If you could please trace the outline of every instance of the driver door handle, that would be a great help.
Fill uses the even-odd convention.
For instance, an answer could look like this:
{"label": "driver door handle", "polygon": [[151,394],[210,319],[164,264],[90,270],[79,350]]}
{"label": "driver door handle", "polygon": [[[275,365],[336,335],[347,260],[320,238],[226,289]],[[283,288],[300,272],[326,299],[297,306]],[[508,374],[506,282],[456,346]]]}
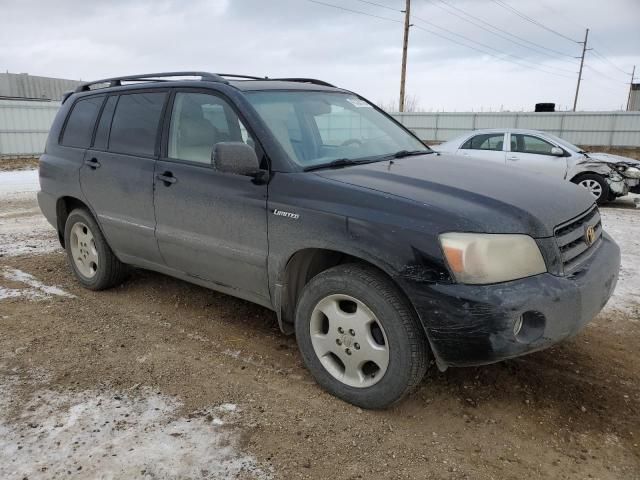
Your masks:
{"label": "driver door handle", "polygon": [[521,158],[517,156],[508,156],[507,159],[513,161],[517,161]]}
{"label": "driver door handle", "polygon": [[177,182],[177,178],[173,176],[173,175],[170,171],[166,171],[166,172],[156,175],[157,176],[155,177],[165,183],[163,184],[168,187]]}
{"label": "driver door handle", "polygon": [[84,163],[90,167],[90,168],[95,170],[101,166],[100,162],[95,158],[91,158],[91,159],[85,161]]}

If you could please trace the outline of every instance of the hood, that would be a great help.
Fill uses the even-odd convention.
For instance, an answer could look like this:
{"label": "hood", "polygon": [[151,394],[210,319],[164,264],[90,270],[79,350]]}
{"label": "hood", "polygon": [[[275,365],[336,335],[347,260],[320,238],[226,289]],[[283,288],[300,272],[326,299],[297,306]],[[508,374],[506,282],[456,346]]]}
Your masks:
{"label": "hood", "polygon": [[539,238],[552,236],[554,227],[575,217],[592,207],[594,203],[593,197],[584,189],[568,182],[499,165],[479,164],[476,160],[455,156],[432,154],[401,159],[314,172],[324,178],[369,189],[424,205],[424,216],[435,215],[450,219],[450,226],[443,225],[443,231],[473,231],[491,233],[523,233]]}
{"label": "hood", "polygon": [[640,161],[627,157],[620,156],[607,153],[603,152],[588,152],[587,154],[590,159],[607,163],[612,164],[624,164],[628,166],[632,166],[640,168]]}

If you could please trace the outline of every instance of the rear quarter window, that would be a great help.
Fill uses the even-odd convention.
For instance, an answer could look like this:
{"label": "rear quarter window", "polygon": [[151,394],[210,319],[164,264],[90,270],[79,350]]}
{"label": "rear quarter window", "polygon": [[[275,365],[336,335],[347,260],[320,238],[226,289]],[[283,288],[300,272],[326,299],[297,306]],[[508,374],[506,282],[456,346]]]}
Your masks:
{"label": "rear quarter window", "polygon": [[146,155],[150,156],[154,154],[161,116],[167,93],[162,91],[157,93],[138,93],[121,95],[118,101],[112,121],[109,142],[109,151],[134,155]]}
{"label": "rear quarter window", "polygon": [[79,99],[74,105],[68,118],[65,126],[61,141],[61,145],[83,148],[88,148],[91,142],[95,122],[103,102],[104,96]]}

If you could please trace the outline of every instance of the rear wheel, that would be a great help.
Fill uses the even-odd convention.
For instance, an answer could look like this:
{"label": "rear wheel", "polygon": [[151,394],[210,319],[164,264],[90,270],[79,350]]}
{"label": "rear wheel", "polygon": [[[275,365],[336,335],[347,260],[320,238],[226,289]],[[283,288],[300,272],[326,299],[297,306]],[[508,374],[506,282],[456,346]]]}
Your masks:
{"label": "rear wheel", "polygon": [[598,204],[606,203],[609,199],[610,192],[609,187],[604,177],[597,174],[582,174],[573,179],[573,182],[587,189],[595,199]]}
{"label": "rear wheel", "polygon": [[296,314],[296,336],[305,364],[320,385],[334,395],[346,401],[364,408],[384,408],[396,402],[412,390],[422,380],[428,364],[428,347],[424,332],[413,310],[396,286],[380,272],[370,267],[354,264],[336,266],[313,278],[306,286],[298,303]]}
{"label": "rear wheel", "polygon": [[122,282],[127,272],[126,266],[117,259],[106,241],[92,215],[86,209],[75,209],[69,215],[66,221],[64,234],[65,246],[69,263],[77,279],[84,287],[94,290],[100,290],[112,287]]}

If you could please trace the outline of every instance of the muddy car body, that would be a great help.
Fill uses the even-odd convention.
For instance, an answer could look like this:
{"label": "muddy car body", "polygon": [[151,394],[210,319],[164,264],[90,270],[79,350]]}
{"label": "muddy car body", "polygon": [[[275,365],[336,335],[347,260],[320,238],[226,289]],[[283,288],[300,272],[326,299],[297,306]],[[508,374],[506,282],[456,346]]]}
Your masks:
{"label": "muddy car body", "polygon": [[594,196],[598,203],[603,203],[628,194],[629,192],[640,193],[640,161],[629,158],[598,152],[588,152],[558,137],[542,131],[521,129],[483,129],[467,133],[434,148],[440,152],[475,158],[504,165],[515,170],[530,171],[573,182],[587,188]]}
{"label": "muddy car body", "polygon": [[88,288],[103,290],[123,280],[128,265],[152,269],[272,308],[284,333],[295,333],[305,363],[322,387],[350,402],[369,408],[384,407],[398,400],[420,382],[431,359],[441,368],[489,363],[536,351],[577,333],[605,305],[616,284],[620,259],[618,246],[603,230],[593,196],[576,185],[531,174],[514,174],[496,166],[476,171],[467,159],[437,155],[388,115],[354,93],[310,79],[275,80],[202,74],[200,80],[152,81],[169,74],[148,76],[103,81],[107,88],[85,85],[65,101],[52,127],[40,167],[39,206],[58,233],[77,279]]}

